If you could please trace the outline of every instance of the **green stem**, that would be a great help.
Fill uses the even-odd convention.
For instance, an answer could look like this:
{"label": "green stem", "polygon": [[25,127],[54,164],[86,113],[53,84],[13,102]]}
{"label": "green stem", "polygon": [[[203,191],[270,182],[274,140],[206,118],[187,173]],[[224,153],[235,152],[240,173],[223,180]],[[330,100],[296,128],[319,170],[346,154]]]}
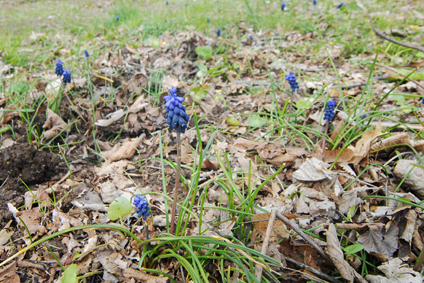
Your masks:
{"label": "green stem", "polygon": [[177,168],[176,177],[175,188],[174,193],[172,210],[171,215],[171,223],[170,234],[174,234],[175,225],[176,205],[177,201],[178,191],[180,180],[181,160],[181,143],[180,132],[177,131]]}

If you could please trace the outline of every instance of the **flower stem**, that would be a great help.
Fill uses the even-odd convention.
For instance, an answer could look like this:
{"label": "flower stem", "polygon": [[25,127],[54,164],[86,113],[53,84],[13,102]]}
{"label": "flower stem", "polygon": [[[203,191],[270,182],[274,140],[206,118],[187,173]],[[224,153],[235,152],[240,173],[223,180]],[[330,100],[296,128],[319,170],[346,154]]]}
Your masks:
{"label": "flower stem", "polygon": [[180,183],[180,179],[181,159],[181,143],[180,132],[177,131],[177,168],[176,177],[175,188],[174,193],[172,210],[171,215],[171,223],[170,234],[174,234],[175,221],[176,209],[177,198],[179,185]]}

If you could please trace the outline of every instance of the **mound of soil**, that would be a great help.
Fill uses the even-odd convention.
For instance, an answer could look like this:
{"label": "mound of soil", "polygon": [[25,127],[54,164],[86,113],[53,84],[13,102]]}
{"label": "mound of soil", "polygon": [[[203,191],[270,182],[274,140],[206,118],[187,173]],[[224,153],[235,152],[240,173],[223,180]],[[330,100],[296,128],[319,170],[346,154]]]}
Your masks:
{"label": "mound of soil", "polygon": [[7,203],[11,203],[16,207],[20,206],[24,204],[24,195],[27,190],[24,183],[28,186],[39,184],[50,180],[64,169],[59,169],[60,158],[51,154],[49,151],[41,151],[31,144],[16,144],[12,146],[1,150],[0,151],[0,226],[11,219],[12,216],[7,207]]}

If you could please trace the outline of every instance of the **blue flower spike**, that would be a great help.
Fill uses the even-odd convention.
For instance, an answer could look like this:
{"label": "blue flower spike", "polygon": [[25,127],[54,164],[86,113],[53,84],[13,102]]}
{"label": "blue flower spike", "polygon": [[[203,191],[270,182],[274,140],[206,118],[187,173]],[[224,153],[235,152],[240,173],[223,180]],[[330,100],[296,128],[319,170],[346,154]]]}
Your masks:
{"label": "blue flower spike", "polygon": [[65,68],[64,67],[63,76],[63,84],[66,85],[67,83],[71,83],[71,73],[69,69]]}
{"label": "blue flower spike", "polygon": [[168,0],[166,2],[167,7],[169,4]]}
{"label": "blue flower spike", "polygon": [[211,18],[207,17],[207,23],[210,24],[210,19]]}
{"label": "blue flower spike", "polygon": [[253,41],[253,39],[252,35],[249,35],[250,42],[251,41]]}
{"label": "blue flower spike", "polygon": [[166,109],[166,119],[167,123],[171,129],[176,129],[176,131],[184,133],[188,126],[190,120],[188,114],[186,113],[186,109],[182,104],[184,97],[178,97],[176,93],[177,93],[177,89],[173,87],[169,91],[170,95],[164,97],[165,101],[166,101],[165,105]]}
{"label": "blue flower spike", "polygon": [[61,60],[57,60],[56,65],[55,74],[59,76],[62,76],[64,71],[63,66],[63,62]]}
{"label": "blue flower spike", "polygon": [[336,105],[334,100],[329,100],[327,104],[327,106],[324,113],[324,120],[326,120],[329,122],[327,123],[332,123],[333,120],[335,116],[335,105]]}
{"label": "blue flower spike", "polygon": [[221,30],[219,27],[217,30],[217,36],[219,37],[221,34]]}
{"label": "blue flower spike", "polygon": [[289,72],[289,74],[286,74],[285,77],[286,79],[289,83],[293,93],[297,90],[295,89],[299,89],[299,86],[296,80],[296,78],[294,74],[292,73],[294,72]]}
{"label": "blue flower spike", "polygon": [[286,6],[286,2],[284,0],[281,5],[282,12],[283,11],[284,11]]}
{"label": "blue flower spike", "polygon": [[344,2],[341,2],[337,7],[339,10],[344,4]]}
{"label": "blue flower spike", "polygon": [[317,0],[313,0],[313,5],[316,5],[317,4]]}
{"label": "blue flower spike", "polygon": [[424,103],[424,98],[423,96],[422,103],[423,105]]}
{"label": "blue flower spike", "polygon": [[88,58],[89,56],[89,54],[87,50],[84,50],[85,57]]}
{"label": "blue flower spike", "polygon": [[119,21],[120,17],[118,16],[116,16],[116,21]]}
{"label": "blue flower spike", "polygon": [[146,220],[146,218],[151,216],[150,213],[150,209],[149,204],[146,198],[146,196],[141,196],[143,195],[139,194],[135,196],[134,199],[133,203],[136,208],[136,213],[137,213],[139,218],[143,216],[143,220]]}

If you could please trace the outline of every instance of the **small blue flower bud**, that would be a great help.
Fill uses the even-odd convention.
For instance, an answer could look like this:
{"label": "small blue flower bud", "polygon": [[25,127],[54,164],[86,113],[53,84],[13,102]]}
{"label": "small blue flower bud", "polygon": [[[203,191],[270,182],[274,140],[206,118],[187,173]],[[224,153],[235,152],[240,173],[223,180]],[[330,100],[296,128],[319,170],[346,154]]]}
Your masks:
{"label": "small blue flower bud", "polygon": [[208,16],[207,19],[207,23],[210,24],[210,20]]}
{"label": "small blue flower bud", "polygon": [[249,38],[252,42],[253,40],[253,39],[252,35],[249,35]]}
{"label": "small blue flower bud", "polygon": [[327,104],[327,106],[324,112],[324,120],[327,120],[330,124],[333,120],[335,115],[335,101],[333,100],[329,100]]}
{"label": "small blue flower bud", "polygon": [[57,60],[56,65],[55,74],[59,76],[62,76],[64,71],[63,68],[63,62],[61,60]]}
{"label": "small blue flower bud", "polygon": [[88,58],[89,56],[89,54],[87,50],[84,50],[85,57]]}
{"label": "small blue flower bud", "polygon": [[317,0],[313,0],[313,5],[316,5],[317,4]]}
{"label": "small blue flower bud", "polygon": [[340,9],[344,4],[344,2],[342,2],[336,7]]}
{"label": "small blue flower bud", "polygon": [[219,37],[221,34],[221,30],[219,27],[217,30],[217,36]]}
{"label": "small blue flower bud", "polygon": [[286,2],[284,0],[281,5],[282,12],[283,11],[284,11],[286,6]]}
{"label": "small blue flower bud", "polygon": [[116,21],[119,21],[120,17],[118,16],[116,16]]}
{"label": "small blue flower bud", "polygon": [[136,208],[136,212],[138,215],[138,217],[143,217],[143,220],[146,220],[146,218],[151,216],[150,213],[150,209],[149,204],[146,199],[146,197],[139,194],[135,196],[134,199],[133,203]]}
{"label": "small blue flower bud", "polygon": [[71,74],[70,70],[69,70],[66,68],[64,68],[63,75],[63,84],[66,85],[67,83],[71,83]]}

